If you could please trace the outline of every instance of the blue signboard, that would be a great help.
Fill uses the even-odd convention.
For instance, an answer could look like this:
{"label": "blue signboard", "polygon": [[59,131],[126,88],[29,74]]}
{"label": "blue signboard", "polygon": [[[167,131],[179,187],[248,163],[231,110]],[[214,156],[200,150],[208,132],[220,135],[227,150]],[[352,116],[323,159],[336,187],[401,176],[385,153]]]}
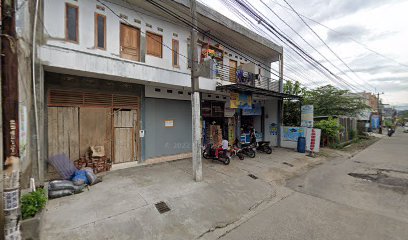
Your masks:
{"label": "blue signboard", "polygon": [[290,141],[297,142],[299,137],[305,137],[304,127],[283,127],[283,141]]}

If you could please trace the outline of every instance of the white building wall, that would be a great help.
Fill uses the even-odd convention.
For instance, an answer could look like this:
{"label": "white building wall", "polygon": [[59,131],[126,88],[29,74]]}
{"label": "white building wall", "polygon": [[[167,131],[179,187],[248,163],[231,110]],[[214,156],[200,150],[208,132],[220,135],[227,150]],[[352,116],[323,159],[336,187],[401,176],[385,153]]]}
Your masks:
{"label": "white building wall", "polygon": [[[128,6],[124,3],[119,4],[105,3],[117,14],[123,14],[128,17],[127,21],[122,20],[107,8],[103,11],[96,8],[97,5],[103,6],[95,0],[78,1],[70,0],[66,1],[60,0],[44,0],[44,22],[46,30],[45,33],[50,35],[47,40],[46,44],[76,50],[88,52],[102,56],[111,57],[120,57],[120,22],[129,23],[141,30],[141,35],[145,36],[146,31],[155,33],[163,36],[163,58],[146,55],[145,63],[151,65],[187,73],[190,71],[187,64],[187,46],[190,33],[188,29],[155,17],[154,18],[138,11],[134,11],[132,6]],[[79,7],[79,42],[78,44],[65,41],[65,3],[70,3]],[[106,38],[107,46],[106,50],[95,49],[94,16],[96,12],[106,16]],[[180,68],[176,68],[172,66],[172,39],[179,40],[179,53],[184,56],[179,56],[180,64]],[[152,25],[152,28],[146,26],[146,23]],[[177,33],[177,37],[173,36],[173,33]],[[141,23],[134,22],[139,19]],[[162,33],[158,28],[164,29]]]}
{"label": "white building wall", "polygon": [[278,135],[274,135],[271,131],[271,125],[276,125],[277,133],[279,133],[280,129],[279,117],[278,108],[278,100],[276,99],[273,99],[265,101],[264,109],[265,119],[265,133],[264,137],[265,141],[270,141],[271,146],[276,146],[278,145],[277,141],[278,137]]}

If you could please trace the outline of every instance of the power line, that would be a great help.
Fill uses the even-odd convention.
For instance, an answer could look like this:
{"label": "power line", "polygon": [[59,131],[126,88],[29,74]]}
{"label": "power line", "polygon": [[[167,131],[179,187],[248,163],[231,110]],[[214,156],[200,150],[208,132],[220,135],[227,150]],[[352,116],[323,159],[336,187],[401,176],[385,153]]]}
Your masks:
{"label": "power line", "polygon": [[[388,60],[392,61],[400,66],[408,68],[408,65],[406,64],[401,63],[392,58],[380,53],[379,52],[368,47],[368,46],[349,36],[344,36],[344,34],[327,26],[327,25],[321,23],[313,19],[299,13],[299,15],[306,19],[319,25],[337,34],[349,39],[358,44],[367,50],[371,52]],[[270,0],[272,1],[276,4],[284,8],[293,12],[289,7],[285,6],[274,0]]]}
{"label": "power line", "polygon": [[[236,5],[235,7],[230,5],[231,9],[232,8],[236,14],[240,15],[245,18],[248,23],[255,29],[255,28],[262,32],[263,34],[267,35],[271,38],[273,39],[275,38],[268,33],[267,33],[262,29],[261,29],[256,25],[250,21],[247,17],[243,16],[243,15],[240,11],[236,10]],[[282,40],[282,39],[278,37],[281,42],[286,45],[293,51],[298,54],[301,54],[295,50],[293,47],[286,42]],[[287,55],[289,59],[291,59],[296,62],[296,61],[300,64],[298,65],[303,67],[303,66],[302,62],[298,61],[293,57],[291,56],[291,52],[289,51]],[[314,67],[317,68],[317,66],[316,66],[307,59],[304,59],[303,55],[302,58],[303,59]],[[230,2],[223,1],[227,3],[232,2],[229,4],[234,4],[236,3],[231,0],[228,1]],[[319,72],[321,75],[322,73],[324,77],[328,77],[327,75],[320,72],[320,69]],[[276,25],[273,26],[277,28],[277,29],[281,31]],[[308,70],[303,69],[306,71]],[[307,77],[310,78],[310,76]]]}
{"label": "power line", "polygon": [[[354,70],[351,69],[346,62],[341,59],[339,55],[320,37],[310,26],[299,14],[288,2],[287,0],[283,0],[295,13],[301,20],[314,34],[336,57],[339,60],[358,78],[360,79],[354,71]],[[369,83],[366,80],[365,82],[369,85],[374,89],[376,87],[374,87]]]}
{"label": "power line", "polygon": [[270,68],[271,67],[266,65],[260,61],[256,59],[251,56],[240,51],[235,48],[228,43],[211,34],[207,31],[202,29],[199,27],[192,26],[192,25],[189,20],[186,19],[181,16],[158,3],[154,1],[150,0],[147,1],[154,6],[155,6],[160,9],[164,12],[173,17],[174,17],[184,23],[188,26],[193,27],[199,32],[203,35],[228,48],[239,55],[241,55],[247,59],[251,62],[255,64],[259,67],[278,77],[280,76],[276,74],[272,72],[271,72]]}
{"label": "power line", "polygon": [[[215,18],[219,20],[220,20],[219,18],[209,11],[207,11],[204,7],[203,10],[207,13],[211,15]],[[272,68],[270,69],[278,73],[280,73]],[[284,74],[284,77],[288,78],[289,77]],[[291,81],[289,80],[284,78],[285,81]],[[207,5],[206,4],[202,2],[204,5],[209,6]],[[235,11],[235,8],[231,8],[234,9]],[[240,17],[239,15],[238,17]]]}
{"label": "power line", "polygon": [[[287,44],[289,43],[288,47],[289,47],[303,59],[310,64],[320,72],[326,75],[327,73],[335,78],[332,79],[338,82],[338,84],[343,85],[348,83],[347,82],[343,82],[341,78],[334,73],[311,56],[290,39],[283,34],[279,31],[269,22],[263,17],[256,13],[253,7],[251,8],[243,2],[235,0],[245,12],[246,12],[256,21],[261,24],[269,31],[281,41]],[[349,86],[353,88],[353,86]],[[346,88],[347,90],[347,84]]]}
{"label": "power line", "polygon": [[266,7],[280,20],[288,27],[298,36],[309,46],[314,50],[329,63],[335,68],[352,81],[354,81],[353,79],[349,77],[346,73],[334,64],[319,51],[311,44],[306,40],[294,29],[272,9],[266,4],[261,0],[261,3]]}
{"label": "power line", "polygon": [[[235,3],[225,0],[224,0],[225,4],[227,4],[230,10],[232,10],[243,22],[247,22],[254,31],[261,32],[266,35],[267,35],[273,39],[273,37],[268,33],[261,29],[256,25],[255,25],[246,17],[232,5],[230,5]],[[306,78],[302,80],[304,80],[308,78],[310,78],[310,76],[303,75],[304,73],[300,72],[301,75]],[[287,54],[288,58],[295,60],[295,59],[290,56],[292,55]],[[299,72],[299,71],[296,70],[294,69],[290,71],[296,72]],[[312,80],[306,80],[306,82],[312,82]],[[289,78],[296,80],[296,78],[290,77]],[[288,63],[287,65],[286,63],[284,67],[288,67]],[[287,74],[286,77],[288,77]]]}
{"label": "power line", "polygon": [[[117,13],[111,8],[107,5],[99,0],[96,0],[100,3],[107,8],[117,17],[121,20],[125,21],[128,25],[133,26],[135,26],[129,22],[125,19],[124,19]],[[177,54],[183,57],[189,61],[191,61],[186,56],[174,50],[170,47],[165,44],[161,41],[159,41],[151,37],[151,39],[159,43],[167,48],[176,54]],[[225,67],[229,69],[231,69],[231,67],[227,65],[221,64],[218,63],[219,66],[221,66]],[[267,77],[262,76],[264,79],[267,78],[267,81],[272,80],[277,80],[279,79],[275,79]],[[145,34],[145,36],[150,36],[145,33],[146,32],[141,31],[141,33]],[[234,70],[236,70],[235,67]],[[187,63],[186,61],[185,63]]]}

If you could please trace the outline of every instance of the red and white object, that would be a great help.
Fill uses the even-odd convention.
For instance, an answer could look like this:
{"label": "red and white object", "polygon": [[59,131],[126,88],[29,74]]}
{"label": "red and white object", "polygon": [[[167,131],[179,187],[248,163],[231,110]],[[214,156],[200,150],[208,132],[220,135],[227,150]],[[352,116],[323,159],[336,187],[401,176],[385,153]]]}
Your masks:
{"label": "red and white object", "polygon": [[306,150],[308,151],[315,152],[319,152],[320,148],[321,130],[322,129],[310,128],[306,128],[306,135],[305,133],[306,139]]}

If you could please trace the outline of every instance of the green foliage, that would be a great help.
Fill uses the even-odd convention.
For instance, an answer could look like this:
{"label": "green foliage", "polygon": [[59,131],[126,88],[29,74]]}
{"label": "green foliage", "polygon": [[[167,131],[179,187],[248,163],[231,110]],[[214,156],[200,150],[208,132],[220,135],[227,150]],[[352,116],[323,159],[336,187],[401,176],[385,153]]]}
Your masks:
{"label": "green foliage", "polygon": [[314,127],[322,130],[322,135],[326,136],[331,142],[335,141],[338,139],[338,135],[341,130],[342,130],[342,127],[337,120],[330,117],[329,118],[328,120],[322,120],[316,123]]}
{"label": "green foliage", "polygon": [[[296,100],[286,100],[285,99],[284,104],[283,124],[287,126],[299,126],[301,121],[300,116],[301,116],[301,112],[300,108],[302,104],[302,101]],[[284,93],[298,96],[302,96],[306,89],[301,87],[299,82],[297,81],[293,83],[289,81],[285,83],[284,88]]]}
{"label": "green foliage", "polygon": [[314,105],[314,116],[330,116],[337,115],[350,116],[354,116],[359,113],[368,108],[369,108],[362,100],[360,97],[351,93],[347,90],[341,90],[335,87],[330,85],[326,85],[312,90],[304,91],[303,94],[304,101],[304,105]]}
{"label": "green foliage", "polygon": [[332,116],[336,115],[341,116],[354,116],[359,113],[370,107],[365,104],[360,96],[351,93],[347,90],[342,90],[330,85],[323,86],[312,90],[308,90],[301,87],[299,82],[293,83],[289,81],[284,84],[284,93],[301,96],[302,100],[288,100],[284,101],[284,106],[283,123],[287,126],[300,126],[300,118],[301,112],[300,107],[303,105],[314,105],[314,116]]}
{"label": "green foliage", "polygon": [[352,129],[349,131],[349,133],[352,141],[353,140],[354,140],[358,138],[357,133],[358,132]]}
{"label": "green foliage", "polygon": [[40,210],[44,208],[47,200],[44,189],[39,188],[36,191],[28,193],[22,196],[21,201],[21,206],[22,218],[25,219],[34,217]]}
{"label": "green foliage", "polygon": [[388,120],[384,120],[384,126],[388,128],[392,128],[393,126],[392,121]]}

